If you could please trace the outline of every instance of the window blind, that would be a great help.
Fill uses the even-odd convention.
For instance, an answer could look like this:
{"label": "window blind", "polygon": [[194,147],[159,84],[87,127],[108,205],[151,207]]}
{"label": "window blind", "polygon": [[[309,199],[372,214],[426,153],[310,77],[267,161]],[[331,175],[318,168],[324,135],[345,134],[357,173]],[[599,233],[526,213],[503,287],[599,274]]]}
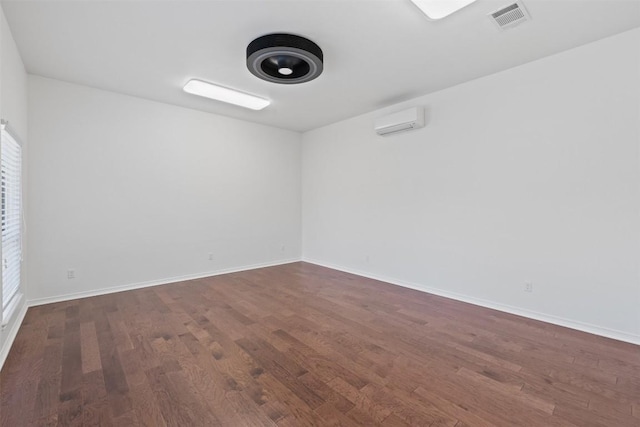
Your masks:
{"label": "window blind", "polygon": [[22,252],[22,223],[21,154],[21,147],[16,141],[6,130],[2,130],[0,150],[1,192],[2,260],[2,321],[6,323],[16,300],[20,289]]}

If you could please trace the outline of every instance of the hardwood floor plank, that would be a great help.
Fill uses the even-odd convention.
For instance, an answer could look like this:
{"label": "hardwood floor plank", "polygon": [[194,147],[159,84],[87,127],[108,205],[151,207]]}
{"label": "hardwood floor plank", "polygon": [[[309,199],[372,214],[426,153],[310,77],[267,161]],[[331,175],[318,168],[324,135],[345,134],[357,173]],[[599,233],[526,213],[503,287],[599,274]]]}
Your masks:
{"label": "hardwood floor plank", "polygon": [[[371,399],[368,393],[358,390],[338,377],[332,380],[328,385],[339,394],[343,396],[351,402],[357,410],[368,415],[372,419],[379,423],[380,423],[392,414],[392,408],[379,401]],[[370,384],[368,384],[363,389],[374,387]]]}
{"label": "hardwood floor plank", "polygon": [[102,369],[100,358],[100,353],[97,334],[94,322],[85,322],[80,324],[81,347],[82,363],[82,371],[84,374]]}
{"label": "hardwood floor plank", "polygon": [[[229,404],[231,409],[242,421],[240,425],[244,425],[252,427],[257,426],[272,427],[277,425],[272,418],[243,393],[238,390],[226,392],[226,399]],[[236,424],[229,424],[229,426],[238,425]]]}
{"label": "hardwood floor plank", "polygon": [[43,365],[41,377],[39,381],[32,417],[35,419],[47,419],[51,416],[57,413],[57,409],[59,401],[61,376],[62,356],[62,343],[56,343],[45,346],[43,357]]}
{"label": "hardwood floor plank", "polygon": [[322,424],[327,427],[351,427],[360,426],[357,422],[352,419],[348,417],[340,410],[334,407],[330,403],[326,403],[315,409],[315,412],[319,415],[322,420]]}
{"label": "hardwood floor plank", "polygon": [[92,403],[84,405],[83,410],[83,419],[82,426],[109,427],[114,425],[110,412],[110,406],[108,398],[104,397],[105,398],[94,400]]}
{"label": "hardwood floor plank", "polygon": [[58,425],[58,415],[57,413],[46,417],[40,418],[36,420],[33,422],[33,426],[38,427],[54,427]]}
{"label": "hardwood floor plank", "polygon": [[73,392],[66,392],[64,400],[61,400],[58,410],[58,416],[57,418],[58,426],[82,426],[84,421],[84,408],[82,404],[82,397],[79,389]]}
{"label": "hardwood floor plank", "polygon": [[632,415],[636,418],[640,419],[640,404],[633,404],[632,407]]}
{"label": "hardwood floor plank", "polygon": [[103,371],[94,371],[83,375],[83,384],[81,392],[82,396],[82,403],[85,405],[91,404],[96,401],[108,398],[108,396],[105,385],[104,376]]}
{"label": "hardwood floor plank", "polygon": [[170,427],[177,426],[194,425],[195,417],[186,404],[181,399],[176,399],[179,395],[176,389],[168,378],[166,374],[160,366],[146,371],[147,377],[151,388],[159,405],[161,414],[166,423]]}
{"label": "hardwood floor plank", "polygon": [[323,426],[320,419],[306,401],[299,397],[296,392],[288,387],[273,376],[268,371],[260,376],[258,380],[263,387],[265,394],[265,398],[267,402],[279,402],[285,407],[287,412],[284,417],[278,420],[277,426],[285,425]]}
{"label": "hardwood floor plank", "polygon": [[225,426],[407,426],[640,427],[640,347],[399,287],[306,263],[289,264],[29,308],[0,376],[0,426]]}
{"label": "hardwood floor plank", "polygon": [[501,383],[490,378],[469,370],[463,367],[456,373],[459,375],[468,380],[474,386],[482,385],[480,386],[487,390],[491,390],[507,399],[517,400],[519,405],[527,406],[548,414],[552,415],[556,404],[552,402],[521,393],[520,390],[515,390],[509,387],[506,387]]}
{"label": "hardwood floor plank", "polygon": [[638,427],[638,420],[630,416],[624,416],[613,411],[607,411],[603,414],[593,410],[585,410],[581,407],[577,407],[567,404],[568,405],[557,406],[554,411],[554,416],[561,420],[571,421],[575,425],[582,427],[609,427],[613,426],[618,427]]}
{"label": "hardwood floor plank", "polygon": [[82,367],[80,337],[80,325],[77,315],[78,311],[76,305],[66,309],[67,314],[65,326],[63,347],[62,360],[62,373],[60,389],[60,400],[63,401],[74,399],[76,395],[80,395],[79,391],[82,385]]}
{"label": "hardwood floor plank", "polygon": [[214,408],[209,409],[207,406],[208,401],[205,396],[201,394],[196,386],[185,377],[184,372],[182,370],[167,373],[168,377],[181,400],[189,412],[194,421],[193,425],[200,425],[213,427],[223,425],[220,421],[214,414]]}
{"label": "hardwood floor plank", "polygon": [[112,423],[114,427],[135,427],[144,425],[139,420],[135,411],[131,411],[113,419]]}
{"label": "hardwood floor plank", "polygon": [[362,378],[345,368],[334,360],[332,360],[308,346],[291,335],[284,330],[279,329],[274,332],[274,334],[292,344],[287,353],[287,354],[307,369],[312,371],[326,383],[336,377],[340,377],[356,388],[360,389],[369,383],[367,380]]}
{"label": "hardwood floor plank", "polygon": [[342,413],[346,413],[354,407],[354,404],[342,395],[336,392],[326,383],[315,376],[313,372],[308,372],[297,378],[309,389],[314,391],[325,402],[322,406],[327,403]]}
{"label": "hardwood floor plank", "polygon": [[145,383],[140,385],[133,386],[131,390],[131,395],[132,403],[137,420],[141,425],[150,426],[164,427],[167,425],[163,416],[162,411],[150,386],[151,385]]}
{"label": "hardwood floor plank", "polygon": [[307,372],[306,370],[297,370],[293,367],[294,373],[290,372],[281,365],[278,361],[274,360],[273,355],[259,340],[255,338],[251,340],[244,338],[236,341],[239,346],[248,353],[273,376],[286,387],[293,392],[312,409],[321,405],[324,401],[317,394],[306,386],[303,382],[299,381],[297,377]]}
{"label": "hardwood floor plank", "polygon": [[117,417],[132,410],[131,400],[128,394],[129,389],[126,377],[120,361],[120,357],[115,344],[107,317],[107,312],[105,312],[98,316],[97,315],[96,326],[104,384],[109,400],[113,416]]}

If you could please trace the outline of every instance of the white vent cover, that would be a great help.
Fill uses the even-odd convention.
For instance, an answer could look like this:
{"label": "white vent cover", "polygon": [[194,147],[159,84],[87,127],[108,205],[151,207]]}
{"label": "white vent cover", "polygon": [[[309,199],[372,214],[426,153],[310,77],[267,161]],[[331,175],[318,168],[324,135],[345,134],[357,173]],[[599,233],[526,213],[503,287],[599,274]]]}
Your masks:
{"label": "white vent cover", "polygon": [[517,1],[517,2],[502,8],[494,12],[489,15],[491,19],[497,26],[501,30],[507,29],[515,26],[523,22],[530,20],[530,16],[521,1]]}

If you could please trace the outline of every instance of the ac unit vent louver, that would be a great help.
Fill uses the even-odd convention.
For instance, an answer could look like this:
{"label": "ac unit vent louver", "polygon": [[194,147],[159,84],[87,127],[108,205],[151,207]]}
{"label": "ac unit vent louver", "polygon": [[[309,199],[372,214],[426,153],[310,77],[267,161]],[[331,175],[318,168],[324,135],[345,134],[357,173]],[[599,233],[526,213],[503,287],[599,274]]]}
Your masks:
{"label": "ac unit vent louver", "polygon": [[494,12],[489,15],[498,28],[502,30],[513,27],[523,22],[530,20],[530,16],[522,3],[519,1],[502,8]]}
{"label": "ac unit vent louver", "polygon": [[378,135],[385,136],[392,135],[397,133],[421,128],[425,126],[425,116],[423,106],[411,108],[382,117],[375,120],[374,129]]}

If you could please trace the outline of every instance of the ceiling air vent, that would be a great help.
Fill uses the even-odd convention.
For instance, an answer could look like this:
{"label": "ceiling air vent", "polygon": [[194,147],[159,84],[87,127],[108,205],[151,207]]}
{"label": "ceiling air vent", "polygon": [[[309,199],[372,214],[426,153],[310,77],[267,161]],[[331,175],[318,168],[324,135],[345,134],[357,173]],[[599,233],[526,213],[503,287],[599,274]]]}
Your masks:
{"label": "ceiling air vent", "polygon": [[530,20],[530,16],[521,1],[519,1],[502,8],[490,14],[492,21],[496,24],[499,29],[504,30],[515,26],[523,22]]}

